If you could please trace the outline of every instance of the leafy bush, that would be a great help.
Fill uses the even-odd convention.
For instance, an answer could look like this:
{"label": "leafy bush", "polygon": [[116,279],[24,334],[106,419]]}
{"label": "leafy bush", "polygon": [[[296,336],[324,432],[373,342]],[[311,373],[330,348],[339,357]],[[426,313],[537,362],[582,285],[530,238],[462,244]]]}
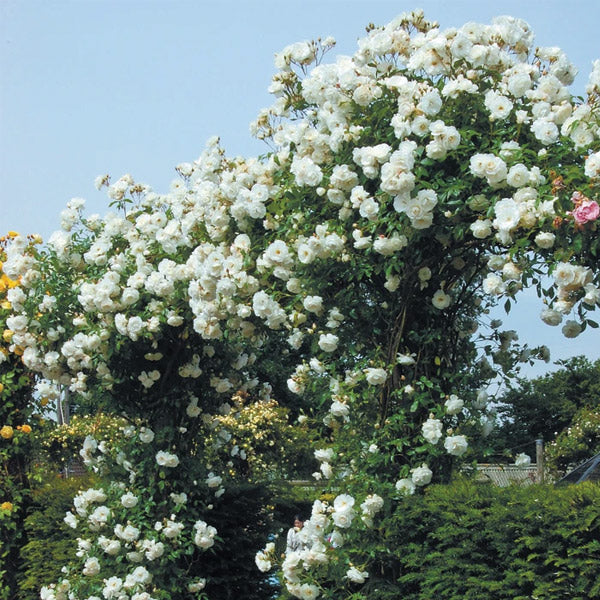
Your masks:
{"label": "leafy bush", "polygon": [[299,478],[309,476],[315,462],[310,447],[307,428],[290,422],[290,411],[282,406],[273,398],[259,402],[247,401],[248,394],[238,393],[232,397],[233,408],[226,414],[216,416],[214,429],[207,441],[207,458],[213,468],[225,473],[237,480],[256,482],[267,479]]}
{"label": "leafy bush", "polygon": [[76,537],[75,531],[66,526],[63,520],[67,511],[71,506],[73,497],[80,488],[90,487],[90,477],[63,479],[56,476],[32,492],[32,505],[24,523],[24,534],[27,541],[21,548],[18,576],[19,600],[38,600],[41,587],[57,580],[60,576],[61,567],[74,559],[77,545],[74,541]]}
{"label": "leafy bush", "polygon": [[114,443],[121,434],[121,429],[128,423],[122,418],[101,412],[93,415],[73,415],[68,423],[58,425],[52,424],[40,437],[41,452],[40,457],[43,461],[47,461],[61,469],[67,465],[75,458],[79,458],[79,452],[86,437],[92,436],[99,441]]}
{"label": "leafy bush", "polygon": [[600,407],[590,408],[584,407],[577,411],[570,426],[561,432],[553,442],[547,446],[546,453],[548,467],[555,475],[564,475],[570,469],[575,467],[600,451]]}
{"label": "leafy bush", "polygon": [[420,497],[413,497],[402,505],[381,524],[376,542],[364,547],[362,559],[369,560],[370,581],[362,589],[368,599],[401,598],[405,600],[428,600],[433,597],[449,600],[482,600],[490,598],[510,600],[580,598],[600,598],[600,488],[593,484],[564,487],[538,486],[500,488],[466,481],[460,481],[448,486],[432,486]]}

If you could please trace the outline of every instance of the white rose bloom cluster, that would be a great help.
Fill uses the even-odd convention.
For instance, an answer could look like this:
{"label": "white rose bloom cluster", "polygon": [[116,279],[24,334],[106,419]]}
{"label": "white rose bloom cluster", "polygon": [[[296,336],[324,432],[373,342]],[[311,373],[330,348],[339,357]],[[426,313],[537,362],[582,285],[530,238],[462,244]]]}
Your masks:
{"label": "white rose bloom cluster", "polygon": [[365,371],[366,380],[369,385],[378,386],[384,385],[388,377],[386,370],[382,368],[366,368]]}
{"label": "white rose bloom cluster", "polygon": [[200,520],[195,523],[193,527],[195,531],[194,536],[194,543],[203,550],[206,550],[214,545],[214,538],[217,534],[217,530],[213,526],[207,525],[207,523],[201,520]]}
{"label": "white rose bloom cluster", "polygon": [[382,497],[376,494],[372,494],[367,496],[360,506],[361,510],[361,520],[369,527],[373,527],[374,523],[374,518],[377,513],[381,511],[384,505],[384,501]]}
{"label": "white rose bloom cluster", "polygon": [[[270,143],[273,152],[262,158],[228,158],[214,137],[198,159],[177,166],[179,177],[163,195],[125,175],[113,182],[104,174],[96,182],[120,210],[101,217],[83,217],[83,201],[73,198],[61,216],[62,229],[51,237],[46,248],[33,253],[29,239],[14,235],[7,246],[2,271],[20,283],[9,291],[8,346],[36,376],[88,399],[100,400],[140,424],[129,439],[144,458],[164,473],[199,456],[196,440],[211,435],[214,414],[227,414],[226,397],[238,392],[268,399],[273,388],[257,378],[254,366],[280,342],[298,367],[284,376],[292,393],[319,396],[322,422],[340,447],[353,445],[349,415],[372,411],[374,431],[358,444],[379,443],[380,453],[362,454],[369,464],[383,464],[384,440],[397,437],[396,424],[406,417],[413,433],[406,450],[428,443],[422,459],[403,464],[395,496],[409,495],[432,481],[431,459],[443,452],[459,457],[468,450],[467,437],[455,433],[465,405],[455,394],[424,411],[408,411],[423,401],[424,373],[437,386],[433,357],[450,356],[449,339],[469,345],[474,319],[501,295],[511,295],[537,277],[540,257],[554,279],[543,321],[557,326],[567,314],[598,305],[600,294],[587,239],[598,227],[594,192],[599,174],[600,61],[596,61],[586,90],[591,101],[582,103],[568,92],[576,71],[559,48],[534,48],[531,28],[522,20],[501,16],[488,25],[472,23],[444,30],[415,10],[367,32],[353,56],[342,56],[327,65],[321,59],[333,40],[294,43],[275,56],[277,71],[269,88],[275,99],[251,126],[254,135]],[[126,477],[117,490],[80,493],[66,520],[71,527],[92,532],[101,567],[108,556],[128,562],[167,560],[170,544],[180,543],[192,529],[193,543],[204,550],[213,547],[216,531],[205,522],[181,516],[197,501],[190,490],[222,493],[222,483],[206,464],[181,503],[181,486],[164,492],[172,517],[157,516],[158,529],[150,531],[120,515],[141,508],[144,472],[125,451],[104,454],[100,441],[88,437],[81,454],[86,464],[103,472],[114,458],[115,470]],[[322,590],[304,572],[327,563],[332,549],[341,554],[353,528],[370,526],[385,500],[373,494],[357,507],[355,497],[339,492],[332,505],[317,502],[303,530],[304,550],[287,554],[282,567],[288,592],[299,598],[317,598]],[[144,565],[103,576],[91,551],[82,550],[80,577],[102,577],[102,594],[106,599],[136,595],[138,587],[155,585]],[[318,450],[319,478],[352,484],[361,467],[343,451]],[[369,572],[347,561],[341,572],[347,585],[363,583]],[[578,335],[584,325],[568,319],[562,329],[567,338]],[[69,585],[58,584],[42,594],[67,597]],[[182,588],[198,594],[205,582],[196,576]],[[497,357],[507,352],[512,339],[499,337]],[[268,551],[256,559],[262,569],[274,560]],[[477,365],[484,375],[494,371],[484,358]],[[422,331],[438,334],[434,348]],[[443,432],[442,420],[452,422],[452,431]],[[581,189],[566,189],[574,180]]]}
{"label": "white rose bloom cluster", "polygon": [[444,447],[449,454],[455,456],[461,456],[465,453],[468,448],[468,443],[466,437],[462,435],[447,436],[444,441]]}
{"label": "white rose bloom cluster", "polygon": [[275,545],[273,542],[269,542],[264,549],[258,552],[255,557],[255,562],[258,568],[262,572],[268,572],[272,567],[272,560],[274,557]]}
{"label": "white rose bloom cluster", "polygon": [[158,451],[155,456],[156,462],[159,466],[170,468],[178,467],[179,463],[179,457],[175,454],[164,451]]}
{"label": "white rose bloom cluster", "polygon": [[[345,536],[353,525],[353,521],[357,514],[355,498],[348,494],[339,494],[331,504],[317,500],[313,504],[310,519],[306,520],[299,534],[303,547],[298,550],[287,549],[282,566],[286,588],[294,596],[300,598],[317,597],[310,595],[318,591],[318,587],[314,589],[307,587],[311,584],[302,583],[303,572],[328,564],[334,551],[344,546]],[[366,526],[372,527],[374,519],[384,506],[384,499],[376,494],[369,494],[360,505],[361,519]],[[264,573],[272,568],[274,557],[274,544],[270,543],[256,555],[256,563]],[[363,583],[368,577],[368,572],[359,570],[349,563],[346,577],[354,583]]]}
{"label": "white rose bloom cluster", "polygon": [[455,394],[451,394],[445,402],[446,412],[449,415],[456,415],[460,413],[463,409],[464,405],[464,401]]}
{"label": "white rose bloom cluster", "polygon": [[443,437],[442,425],[441,421],[430,416],[422,425],[422,435],[428,442],[432,444],[436,444]]}

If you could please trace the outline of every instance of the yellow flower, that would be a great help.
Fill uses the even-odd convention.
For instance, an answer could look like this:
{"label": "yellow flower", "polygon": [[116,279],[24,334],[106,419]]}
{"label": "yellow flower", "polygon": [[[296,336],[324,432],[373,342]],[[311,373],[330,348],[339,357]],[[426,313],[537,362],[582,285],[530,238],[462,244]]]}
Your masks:
{"label": "yellow flower", "polygon": [[1,437],[8,440],[12,438],[14,434],[14,431],[12,427],[8,425],[4,425],[0,430],[0,437]]}
{"label": "yellow flower", "polygon": [[0,504],[0,509],[3,510],[10,512],[12,510],[13,506],[14,505],[10,502],[7,501]]}
{"label": "yellow flower", "polygon": [[14,333],[13,331],[9,329],[5,329],[3,332],[2,336],[4,341],[8,343],[11,340]]}
{"label": "yellow flower", "polygon": [[4,390],[4,384],[0,383],[0,395]]}
{"label": "yellow flower", "polygon": [[27,434],[31,433],[32,429],[28,424],[25,424],[20,427],[20,428],[22,432]]}
{"label": "yellow flower", "polygon": [[18,232],[14,231],[10,230],[12,231],[9,231],[7,235],[8,235],[9,238],[13,238],[18,236],[19,234]]}

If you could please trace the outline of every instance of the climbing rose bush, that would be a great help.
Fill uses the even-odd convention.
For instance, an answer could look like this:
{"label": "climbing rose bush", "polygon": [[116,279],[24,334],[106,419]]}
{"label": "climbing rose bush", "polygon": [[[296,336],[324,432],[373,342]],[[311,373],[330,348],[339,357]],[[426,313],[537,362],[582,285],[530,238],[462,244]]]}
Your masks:
{"label": "climbing rose bush", "polygon": [[[168,498],[206,485],[171,521],[181,525],[181,554],[164,554],[183,574],[176,591],[162,570],[153,571],[142,549],[105,553],[102,526],[86,512],[90,550],[60,584],[44,591],[45,597],[172,598],[201,597],[202,564],[182,557],[211,526],[206,507],[225,474],[211,472],[203,442],[218,416],[231,412],[230,397],[238,391],[267,402],[273,389],[261,365],[275,355],[294,365],[287,376],[287,393],[309,408],[310,423],[323,441],[317,449],[315,478],[336,490],[331,503],[316,501],[304,529],[305,550],[287,553],[281,565],[286,592],[298,598],[338,598],[377,589],[379,554],[368,547],[383,547],[376,521],[431,481],[445,481],[455,458],[468,454],[469,438],[488,429],[486,385],[500,374],[510,374],[519,362],[548,357],[547,349],[518,347],[518,334],[487,318],[489,309],[501,300],[508,310],[520,290],[534,286],[540,295],[541,320],[573,338],[594,322],[586,315],[598,306],[598,230],[600,60],[594,63],[584,103],[568,92],[576,70],[558,48],[535,48],[528,24],[508,16],[444,31],[417,11],[367,31],[354,56],[323,62],[333,39],[294,43],[275,56],[277,70],[269,89],[276,99],[250,126],[272,149],[261,159],[229,159],[214,138],[198,160],[177,166],[180,177],[164,195],[126,175],[113,183],[108,176],[98,178],[116,211],[102,218],[84,216],[82,200],[72,200],[62,215],[62,227],[33,258],[24,252],[25,240],[14,239],[3,268],[22,284],[10,292],[12,344],[23,348],[23,363],[46,380],[129,417],[142,444],[121,456],[116,490],[143,484],[169,520]],[[256,557],[262,569],[276,565],[271,545]],[[145,540],[157,515],[132,525]],[[109,525],[127,527],[125,513]],[[106,519],[107,528],[114,510],[104,504]]]}

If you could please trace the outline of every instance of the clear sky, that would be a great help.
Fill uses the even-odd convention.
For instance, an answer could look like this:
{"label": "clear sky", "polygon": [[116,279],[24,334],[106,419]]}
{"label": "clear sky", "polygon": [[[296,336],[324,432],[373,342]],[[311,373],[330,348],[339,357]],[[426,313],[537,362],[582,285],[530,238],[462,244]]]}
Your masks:
{"label": "clear sky", "polygon": [[[273,71],[273,54],[294,41],[332,35],[339,43],[330,56],[353,53],[367,23],[384,24],[403,11],[424,8],[427,18],[439,21],[442,27],[459,26],[468,21],[489,22],[493,16],[508,14],[527,20],[536,34],[536,45],[562,47],[581,72],[572,89],[582,95],[592,61],[599,56],[600,0],[507,0],[503,1],[457,0],[411,2],[375,0],[239,0],[118,0],[0,0],[0,235],[10,230],[41,234],[45,239],[58,227],[60,211],[71,197],[84,197],[89,212],[106,213],[108,200],[92,186],[95,176],[109,172],[114,180],[126,173],[162,192],[167,190],[178,163],[196,159],[210,135],[219,135],[228,154],[250,156],[266,152],[266,145],[250,137],[248,126],[260,109],[272,103],[267,90]],[[590,329],[574,340],[563,339],[559,329],[543,325],[538,317],[541,307],[534,294],[526,294],[504,325],[521,331],[521,339],[532,344],[546,343],[555,359],[584,353],[592,359],[600,358],[600,332]],[[543,364],[525,374],[540,374],[549,368]]]}

